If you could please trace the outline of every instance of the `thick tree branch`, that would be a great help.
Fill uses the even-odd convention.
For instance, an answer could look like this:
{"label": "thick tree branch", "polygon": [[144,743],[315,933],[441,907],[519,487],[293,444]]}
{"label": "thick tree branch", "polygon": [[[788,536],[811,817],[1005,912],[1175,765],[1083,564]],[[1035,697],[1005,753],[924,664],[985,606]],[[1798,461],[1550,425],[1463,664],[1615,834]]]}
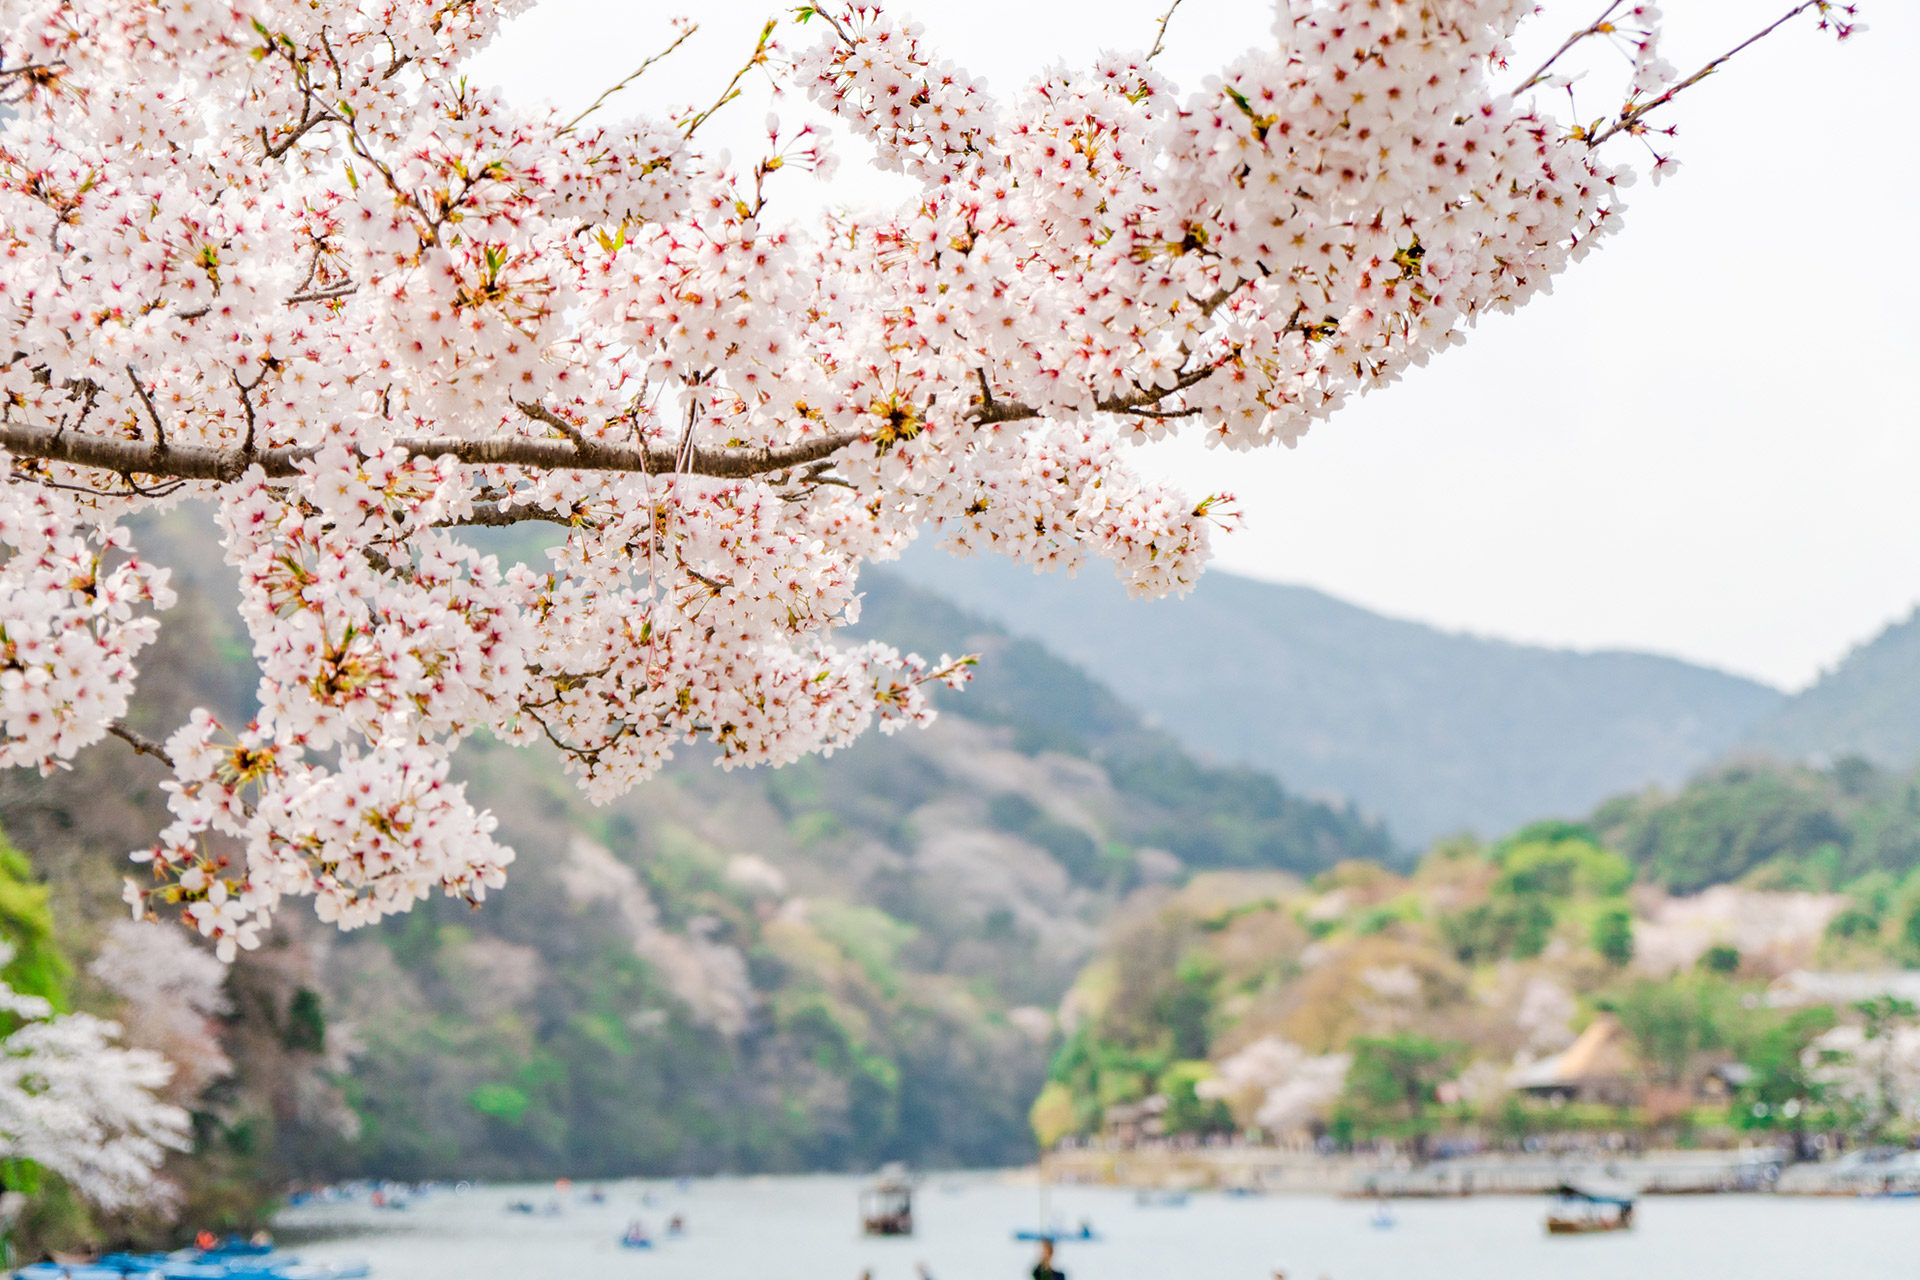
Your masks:
{"label": "thick tree branch", "polygon": [[[541,440],[515,434],[477,439],[441,438],[394,440],[391,445],[416,458],[451,456],[464,464],[517,466],[534,470],[669,473],[677,469],[712,478],[743,479],[786,471],[828,458],[861,438],[857,433],[841,433],[783,446],[747,449],[678,449],[662,445],[646,449],[588,441]],[[0,423],[0,446],[19,459],[32,458],[113,472],[173,479],[232,482],[256,464],[270,480],[293,478],[319,451],[319,446],[295,446],[264,449],[250,455],[246,449],[170,444],[157,448],[153,443]]]}

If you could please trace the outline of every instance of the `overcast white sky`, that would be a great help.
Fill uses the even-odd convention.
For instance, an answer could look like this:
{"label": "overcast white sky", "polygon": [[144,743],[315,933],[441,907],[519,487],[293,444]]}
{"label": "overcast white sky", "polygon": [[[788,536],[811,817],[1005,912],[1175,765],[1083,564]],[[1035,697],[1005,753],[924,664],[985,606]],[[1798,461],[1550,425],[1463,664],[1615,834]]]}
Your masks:
{"label": "overcast white sky", "polygon": [[[1312,585],[1381,611],[1496,637],[1590,648],[1631,647],[1679,655],[1796,688],[1920,601],[1920,417],[1910,385],[1920,370],[1920,319],[1908,298],[1920,259],[1920,139],[1910,113],[1920,52],[1920,6],[1912,0],[1872,0],[1863,12],[1872,29],[1842,47],[1805,24],[1779,33],[1677,103],[1683,171],[1662,187],[1636,186],[1625,231],[1516,316],[1491,319],[1462,347],[1313,432],[1297,450],[1245,455],[1174,446],[1156,460],[1199,492],[1228,488],[1241,497],[1249,527],[1220,546],[1219,565],[1253,576]],[[583,105],[662,43],[665,17],[690,12],[702,32],[629,101],[632,110],[712,98],[767,16],[793,7],[768,1],[549,0],[512,27],[474,71],[519,96]],[[1086,62],[1101,47],[1144,47],[1166,0],[896,0],[890,7],[918,17],[950,55],[1005,94],[1049,61]],[[1176,17],[1164,68],[1189,87],[1266,33],[1272,7],[1263,0],[1189,0]],[[1667,0],[1671,59],[1687,70],[1787,7],[1789,0]],[[1600,9],[1596,0],[1549,0],[1549,19],[1563,32]],[[743,141],[759,129],[764,102],[732,108]],[[845,146],[843,176],[858,179],[858,149]]]}

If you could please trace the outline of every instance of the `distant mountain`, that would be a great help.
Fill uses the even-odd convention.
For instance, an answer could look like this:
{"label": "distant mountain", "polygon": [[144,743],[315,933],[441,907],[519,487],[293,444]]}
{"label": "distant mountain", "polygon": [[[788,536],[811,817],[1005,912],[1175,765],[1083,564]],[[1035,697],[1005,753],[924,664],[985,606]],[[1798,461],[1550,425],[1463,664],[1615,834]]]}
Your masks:
{"label": "distant mountain", "polygon": [[1085,667],[1201,757],[1263,769],[1310,793],[1348,798],[1383,818],[1398,839],[1418,842],[1463,829],[1497,834],[1544,815],[1583,813],[1609,795],[1655,783],[1676,784],[1726,750],[1783,702],[1783,694],[1756,682],[1669,658],[1626,652],[1579,653],[1482,639],[1378,615],[1313,590],[1210,572],[1184,601],[1138,602],[1098,566],[1077,578],[1044,576],[995,557],[959,559],[920,545],[899,566],[902,574]]}
{"label": "distant mountain", "polygon": [[1840,664],[1805,691],[1774,710],[1743,737],[1741,745],[1786,759],[1824,763],[1855,754],[1888,768],[1903,769],[1920,762],[1920,610],[1853,650]]}

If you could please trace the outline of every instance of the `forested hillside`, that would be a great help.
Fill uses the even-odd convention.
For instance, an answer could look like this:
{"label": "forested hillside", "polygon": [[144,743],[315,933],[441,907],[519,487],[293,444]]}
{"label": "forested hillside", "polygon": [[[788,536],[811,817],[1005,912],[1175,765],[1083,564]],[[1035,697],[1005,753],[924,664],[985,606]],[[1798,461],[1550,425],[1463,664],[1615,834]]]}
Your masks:
{"label": "forested hillside", "polygon": [[1880,635],[1861,645],[1811,687],[1780,706],[1751,730],[1744,740],[1746,747],[1785,759],[1827,763],[1854,754],[1891,769],[1907,769],[1920,762],[1920,613],[1887,627]]}
{"label": "forested hillside", "polygon": [[1920,964],[1920,773],[1884,771],[1856,756],[1824,769],[1760,761],[1733,765],[1703,774],[1675,792],[1651,791],[1616,798],[1598,807],[1588,822],[1600,839],[1632,860],[1642,880],[1677,893],[1693,893],[1717,884],[1737,882],[1756,887],[1848,893],[1854,904],[1837,926],[1845,935],[1883,937],[1905,963]]}
{"label": "forested hillside", "polygon": [[[1031,1146],[1025,1115],[1054,1045],[1053,1009],[1123,898],[1141,885],[1182,881],[1194,867],[1284,868],[1308,875],[1344,859],[1393,857],[1387,833],[1351,813],[1292,796],[1267,774],[1201,766],[1104,688],[1036,646],[878,574],[870,581],[864,627],[910,647],[983,655],[974,687],[942,696],[943,716],[931,729],[865,738],[850,750],[776,771],[723,771],[696,754],[607,808],[589,806],[550,758],[477,740],[463,752],[463,771],[518,853],[507,889],[477,911],[442,899],[379,926],[344,935],[306,921],[294,903],[263,948],[235,966],[222,1039],[234,1069],[196,1101],[221,1180],[203,1178],[202,1194],[242,1201],[244,1187],[295,1174],[482,1177],[866,1166],[885,1159],[976,1164],[1019,1159]],[[65,775],[0,777],[0,820],[52,885],[63,938],[83,962],[120,906],[124,855],[158,825],[157,769],[110,743]],[[197,702],[243,710],[250,694],[214,551],[182,544],[164,554],[189,570],[163,645],[149,660],[136,725],[160,735]]]}
{"label": "forested hillside", "polygon": [[[1065,1004],[1070,1034],[1032,1115],[1039,1140],[1260,1130],[1276,1138],[1425,1140],[1442,1132],[1516,1141],[1535,1131],[1637,1130],[1661,1142],[1737,1142],[1746,1131],[1841,1131],[1871,1142],[1913,1137],[1920,1041],[1911,1004],[1874,996],[1892,967],[1920,965],[1920,873],[1874,869],[1832,894],[1792,884],[1720,886],[1693,896],[1671,894],[1586,827],[1540,822],[1488,848],[1467,840],[1443,841],[1408,876],[1354,863],[1309,878],[1222,872],[1134,902]],[[1798,865],[1784,851],[1756,866],[1780,876]],[[1826,981],[1788,978],[1811,968],[1855,971]]]}
{"label": "forested hillside", "polygon": [[1637,653],[1575,653],[1487,640],[1387,618],[1314,591],[1210,572],[1186,600],[1135,601],[1102,569],[1078,576],[1044,575],[994,557],[956,559],[930,546],[915,546],[900,570],[911,579],[1053,649],[1113,687],[1198,754],[1267,770],[1312,793],[1351,797],[1413,844],[1469,828],[1488,836],[1547,814],[1582,813],[1609,795],[1653,783],[1675,785],[1720,755],[1781,702],[1781,694],[1758,683],[1679,661]]}

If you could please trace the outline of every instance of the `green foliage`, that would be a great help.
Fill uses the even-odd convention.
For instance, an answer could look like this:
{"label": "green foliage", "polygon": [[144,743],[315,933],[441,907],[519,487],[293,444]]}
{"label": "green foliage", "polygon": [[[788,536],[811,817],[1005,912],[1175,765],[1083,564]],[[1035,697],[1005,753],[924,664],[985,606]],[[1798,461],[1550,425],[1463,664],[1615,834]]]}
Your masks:
{"label": "green foliage", "polygon": [[1740,1091],[1732,1115],[1738,1128],[1802,1132],[1826,1125],[1827,1088],[1818,1077],[1821,1067],[1829,1064],[1824,1055],[1810,1064],[1808,1050],[1812,1041],[1836,1023],[1833,1010],[1815,1006],[1761,1022],[1739,1047],[1742,1059],[1753,1075]]}
{"label": "green foliage", "polygon": [[1439,923],[1442,935],[1457,958],[1468,964],[1488,963],[1510,956],[1524,960],[1539,955],[1549,939],[1554,921],[1551,906],[1537,898],[1517,898],[1507,894],[1441,917]]}
{"label": "green foliage", "polygon": [[1737,948],[1729,944],[1713,944],[1702,954],[1698,963],[1701,968],[1709,972],[1726,975],[1736,973],[1741,963],[1741,955]]}
{"label": "green foliage", "polygon": [[532,1103],[528,1095],[522,1090],[510,1084],[499,1082],[489,1082],[475,1088],[468,1096],[468,1103],[476,1112],[511,1125],[518,1125],[523,1119]]}
{"label": "green foliage", "polygon": [[1180,1061],[1172,1064],[1161,1073],[1157,1081],[1157,1091],[1167,1098],[1168,1106],[1162,1117],[1166,1132],[1172,1135],[1204,1135],[1233,1132],[1234,1124],[1231,1114],[1222,1101],[1200,1098],[1197,1086],[1214,1075],[1212,1065],[1205,1061]]}
{"label": "green foliage", "polygon": [[1682,1081],[1701,1055],[1727,1049],[1745,1040],[1752,1015],[1743,1008],[1742,990],[1717,977],[1702,974],[1669,980],[1637,979],[1611,989],[1596,1001],[1597,1006],[1614,1014],[1631,1037],[1640,1058],[1654,1080],[1668,1085]]}
{"label": "green foliage", "polygon": [[1351,1060],[1340,1105],[1357,1136],[1417,1134],[1426,1131],[1438,1087],[1456,1075],[1467,1046],[1412,1034],[1381,1037],[1358,1037],[1350,1043]]}
{"label": "green foliage", "polygon": [[1494,847],[1492,858],[1501,871],[1495,891],[1519,897],[1534,896],[1559,899],[1574,897],[1610,897],[1622,893],[1633,880],[1633,866],[1625,858],[1601,848],[1588,828],[1564,823],[1540,823],[1528,827]]}
{"label": "green foliage", "polygon": [[1116,981],[1114,992],[1097,1022],[1100,1038],[1131,1051],[1144,1051],[1157,1055],[1161,1067],[1172,1060],[1205,1058],[1211,1039],[1210,1017],[1219,976],[1218,966],[1198,943],[1201,933],[1196,923],[1183,914],[1156,916],[1121,932],[1114,954]]}
{"label": "green foliage", "polygon": [[322,998],[319,993],[301,986],[294,992],[289,1004],[286,1029],[283,1039],[284,1046],[291,1051],[319,1054],[325,1051],[326,1023]]}
{"label": "green foliage", "polygon": [[0,936],[14,953],[0,974],[17,991],[46,998],[58,1009],[68,1009],[67,984],[73,969],[55,938],[49,887],[35,880],[29,860],[0,836]]}
{"label": "green foliage", "polygon": [[918,932],[913,926],[900,922],[878,908],[818,898],[809,904],[808,917],[815,930],[837,945],[885,995],[895,995],[901,990],[904,979],[898,968],[900,953],[913,942]]}
{"label": "green foliage", "polygon": [[1073,1090],[1061,1081],[1051,1080],[1046,1083],[1029,1112],[1029,1119],[1037,1145],[1043,1151],[1050,1150],[1066,1138],[1080,1131],[1081,1124]]}
{"label": "green foliage", "polygon": [[[1440,917],[1439,930],[1456,957],[1466,964],[1482,964],[1506,958],[1531,959],[1543,952],[1562,913],[1572,904],[1616,897],[1632,882],[1633,868],[1625,859],[1599,846],[1588,828],[1561,822],[1543,822],[1531,825],[1496,845],[1484,855],[1495,871],[1494,883],[1485,899]],[[1593,944],[1617,964],[1631,955],[1631,914],[1624,905],[1604,904],[1594,914],[1590,927]],[[1476,849],[1448,844],[1431,855],[1436,865],[1456,865],[1482,857]]]}
{"label": "green foliage", "polygon": [[1618,968],[1626,965],[1633,955],[1632,910],[1624,903],[1605,905],[1594,918],[1591,929],[1591,942],[1594,949],[1602,958]]}
{"label": "green foliage", "polygon": [[[1827,771],[1777,764],[1743,764],[1703,775],[1672,796],[1654,792],[1610,801],[1596,812],[1590,823],[1637,865],[1646,878],[1678,893],[1692,893],[1714,884],[1746,878],[1770,887],[1833,891],[1880,870],[1897,879],[1920,864],[1920,776],[1891,774],[1856,758],[1844,759]],[[1852,936],[1866,931],[1857,916],[1845,926]]]}

